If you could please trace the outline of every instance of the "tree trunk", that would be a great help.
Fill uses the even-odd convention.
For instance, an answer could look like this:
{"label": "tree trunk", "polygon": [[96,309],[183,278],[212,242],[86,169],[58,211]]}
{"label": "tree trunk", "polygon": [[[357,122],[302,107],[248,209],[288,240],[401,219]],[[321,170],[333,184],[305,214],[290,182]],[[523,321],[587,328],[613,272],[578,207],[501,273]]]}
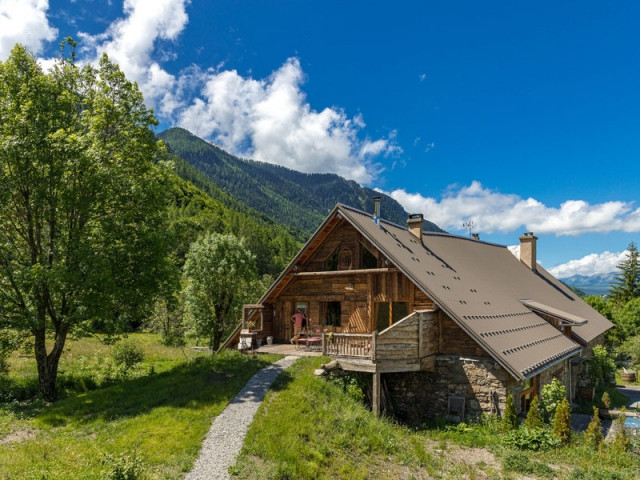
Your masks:
{"label": "tree trunk", "polygon": [[64,346],[68,329],[66,326],[62,326],[56,333],[53,347],[51,352],[47,355],[46,346],[46,330],[43,328],[38,329],[34,332],[35,338],[35,355],[37,364],[38,376],[38,388],[39,392],[46,401],[54,401],[57,395],[56,386],[59,362]]}

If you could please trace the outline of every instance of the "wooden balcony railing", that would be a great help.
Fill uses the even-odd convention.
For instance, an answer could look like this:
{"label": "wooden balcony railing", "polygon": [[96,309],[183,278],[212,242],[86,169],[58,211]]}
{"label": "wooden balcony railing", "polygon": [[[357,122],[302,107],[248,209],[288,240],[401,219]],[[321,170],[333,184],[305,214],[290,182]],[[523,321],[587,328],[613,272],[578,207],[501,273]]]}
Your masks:
{"label": "wooden balcony railing", "polygon": [[323,355],[342,357],[354,357],[372,360],[375,358],[375,339],[377,336],[377,332],[370,334],[328,333],[323,333]]}

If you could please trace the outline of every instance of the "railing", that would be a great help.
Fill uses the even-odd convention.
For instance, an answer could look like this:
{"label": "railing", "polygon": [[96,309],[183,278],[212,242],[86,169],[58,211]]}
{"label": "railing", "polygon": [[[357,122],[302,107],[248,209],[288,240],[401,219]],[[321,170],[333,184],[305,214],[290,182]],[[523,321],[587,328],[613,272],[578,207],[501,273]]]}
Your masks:
{"label": "railing", "polygon": [[323,333],[323,354],[331,356],[359,357],[360,358],[373,359],[375,356],[375,342],[376,332],[372,334],[327,333]]}

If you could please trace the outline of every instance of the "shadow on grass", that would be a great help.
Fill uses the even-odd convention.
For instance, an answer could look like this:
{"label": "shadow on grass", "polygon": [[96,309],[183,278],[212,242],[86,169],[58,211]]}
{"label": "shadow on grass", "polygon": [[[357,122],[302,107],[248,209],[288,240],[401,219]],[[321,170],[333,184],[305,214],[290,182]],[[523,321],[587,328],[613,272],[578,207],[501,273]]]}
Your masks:
{"label": "shadow on grass", "polygon": [[256,372],[270,364],[268,360],[257,357],[248,357],[235,354],[223,354],[209,358],[204,358],[178,366],[169,371],[149,376],[125,380],[117,384],[101,389],[63,399],[47,409],[37,420],[45,425],[54,426],[89,423],[97,420],[110,421],[125,417],[133,417],[147,413],[158,407],[169,407],[181,409],[197,409],[230,401]]}

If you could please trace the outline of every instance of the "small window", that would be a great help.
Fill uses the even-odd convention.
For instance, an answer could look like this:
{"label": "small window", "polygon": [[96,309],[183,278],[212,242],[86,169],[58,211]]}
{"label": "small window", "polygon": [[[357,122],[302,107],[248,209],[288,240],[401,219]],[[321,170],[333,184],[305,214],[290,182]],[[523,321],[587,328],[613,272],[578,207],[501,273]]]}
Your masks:
{"label": "small window", "polygon": [[360,268],[365,269],[370,269],[377,268],[377,259],[369,249],[367,249],[361,242],[360,247]]}
{"label": "small window", "polygon": [[325,303],[325,326],[334,326],[338,327],[341,326],[341,303],[337,301],[331,301]]}
{"label": "small window", "polygon": [[339,266],[341,247],[337,247],[333,252],[324,262],[324,271],[337,271]]}
{"label": "small window", "polygon": [[376,330],[380,332],[409,315],[409,306],[408,302],[375,302],[375,309]]}

